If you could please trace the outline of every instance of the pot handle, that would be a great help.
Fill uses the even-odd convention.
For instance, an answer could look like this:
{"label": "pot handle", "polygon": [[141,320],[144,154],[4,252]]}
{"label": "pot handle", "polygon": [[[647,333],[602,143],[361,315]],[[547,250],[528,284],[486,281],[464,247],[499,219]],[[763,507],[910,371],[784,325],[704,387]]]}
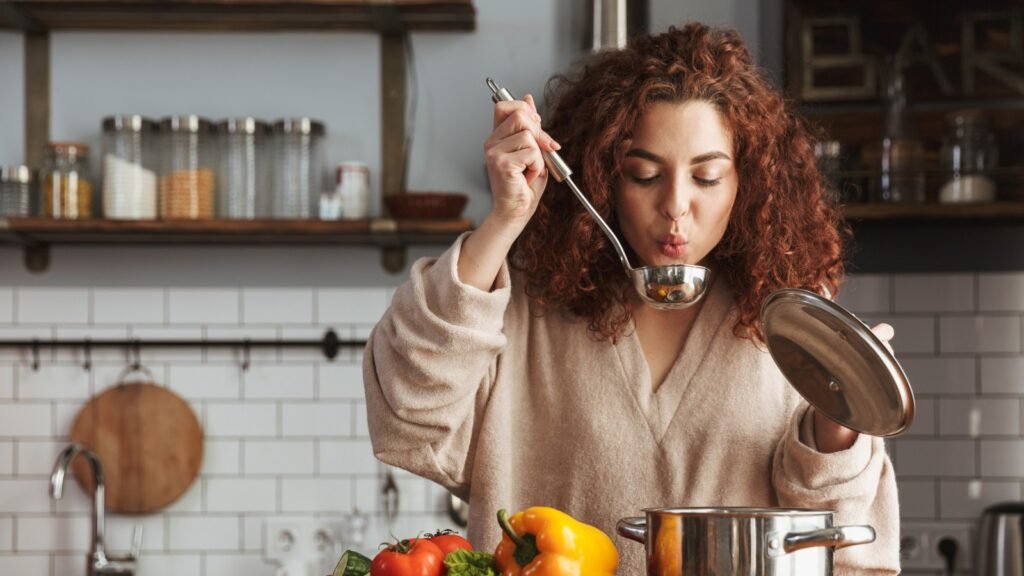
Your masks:
{"label": "pot handle", "polygon": [[629,517],[618,520],[616,528],[619,534],[634,541],[642,543],[646,542],[647,529],[645,517]]}
{"label": "pot handle", "polygon": [[876,534],[872,526],[842,526],[804,532],[791,532],[784,535],[780,543],[777,536],[769,536],[768,546],[769,552],[788,553],[811,547],[830,547],[837,549],[874,542]]}

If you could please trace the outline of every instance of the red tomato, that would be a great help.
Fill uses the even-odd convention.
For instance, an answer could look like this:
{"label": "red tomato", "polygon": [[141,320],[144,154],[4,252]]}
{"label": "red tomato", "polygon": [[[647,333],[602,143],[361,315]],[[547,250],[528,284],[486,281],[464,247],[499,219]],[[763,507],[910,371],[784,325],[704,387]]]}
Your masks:
{"label": "red tomato", "polygon": [[408,539],[387,547],[379,552],[374,558],[371,564],[370,576],[442,576],[444,568],[443,564],[444,554],[438,546],[429,540],[425,539]]}
{"label": "red tomato", "polygon": [[466,550],[473,551],[473,548],[469,541],[454,531],[450,530],[444,530],[427,536],[431,542],[435,543],[442,551],[446,557],[451,552],[459,550]]}

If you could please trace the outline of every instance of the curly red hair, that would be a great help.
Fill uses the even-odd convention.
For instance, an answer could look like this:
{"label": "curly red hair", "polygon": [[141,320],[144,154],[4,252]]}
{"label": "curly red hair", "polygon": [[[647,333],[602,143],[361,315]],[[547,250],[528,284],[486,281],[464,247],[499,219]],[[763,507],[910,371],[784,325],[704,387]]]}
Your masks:
{"label": "curly red hair", "polygon": [[[627,49],[600,53],[572,78],[558,75],[549,83],[546,131],[565,147],[559,154],[577,171],[573,177],[609,224],[616,222],[613,195],[622,178],[621,165],[625,144],[642,114],[652,103],[700,100],[713,104],[731,130],[740,185],[725,235],[710,255],[733,289],[739,313],[734,332],[741,337],[763,341],[759,318],[761,304],[773,290],[792,287],[836,295],[844,269],[843,244],[849,232],[834,206],[826,200],[826,186],[816,166],[813,150],[814,138],[806,123],[787,108],[782,96],[753,61],[747,48],[736,31],[691,24],[657,35],[638,38]],[[602,338],[614,340],[622,335],[630,319],[628,303],[633,291],[609,242],[565,185],[551,180],[532,219],[511,250],[512,266],[524,274],[527,293],[540,310],[557,307],[589,321],[589,329]]]}

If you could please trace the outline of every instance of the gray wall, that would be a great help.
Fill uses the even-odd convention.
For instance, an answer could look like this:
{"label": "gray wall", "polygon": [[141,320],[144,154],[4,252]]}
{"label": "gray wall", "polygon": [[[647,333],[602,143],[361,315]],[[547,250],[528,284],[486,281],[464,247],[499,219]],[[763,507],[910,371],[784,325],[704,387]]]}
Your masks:
{"label": "gray wall", "polygon": [[[375,194],[380,181],[379,88],[379,38],[373,34],[298,34],[98,33],[65,32],[52,34],[52,99],[51,140],[81,140],[94,145],[93,168],[99,168],[99,123],[104,115],[129,112],[156,116],[193,112],[213,118],[247,114],[269,119],[306,114],[326,121],[328,164],[358,158],[370,164]],[[477,29],[474,33],[417,33],[412,35],[418,99],[408,181],[410,189],[463,191],[471,196],[466,215],[478,222],[488,212],[490,201],[481,149],[490,128],[491,106],[482,78],[493,76],[517,95],[542,95],[545,80],[583,54],[585,1],[522,0],[515,2],[479,1]],[[398,283],[404,276],[382,272],[377,251],[370,249],[302,248],[303,257],[295,258],[296,249],[250,248],[55,248],[50,272],[30,275],[21,264],[21,251],[0,246],[0,277],[15,285],[220,285],[253,282],[263,285],[377,285]],[[1,33],[0,42],[0,133],[0,164],[23,162],[23,41],[18,33]],[[660,31],[675,23],[696,19],[738,27],[756,53],[763,42],[758,13],[762,2],[679,2],[651,1],[651,30]],[[436,247],[411,251],[410,258],[436,252]],[[117,262],[100,270],[100,262]]]}
{"label": "gray wall", "polygon": [[23,36],[17,33],[0,32],[0,78],[5,79],[0,84],[0,163],[6,164],[21,163],[24,158],[23,141],[24,121],[23,74]]}

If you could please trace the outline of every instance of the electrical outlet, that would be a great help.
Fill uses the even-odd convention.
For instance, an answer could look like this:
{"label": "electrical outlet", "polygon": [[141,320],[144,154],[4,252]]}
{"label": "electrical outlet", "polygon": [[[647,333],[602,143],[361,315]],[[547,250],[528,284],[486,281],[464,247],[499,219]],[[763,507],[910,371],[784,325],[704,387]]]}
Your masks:
{"label": "electrical outlet", "polygon": [[328,523],[314,520],[287,520],[269,519],[266,524],[264,555],[267,560],[280,562],[303,561],[318,562],[332,559],[336,561],[337,549],[340,544],[337,540],[335,527]]}
{"label": "electrical outlet", "polygon": [[900,550],[901,564],[903,568],[929,568],[928,556],[930,551],[929,532],[929,525],[903,524],[901,527]]}
{"label": "electrical outlet", "polygon": [[299,541],[303,538],[304,528],[300,521],[288,520],[267,520],[265,527],[264,555],[267,560],[281,560],[295,557],[299,552],[299,547],[303,544]]}
{"label": "electrical outlet", "polygon": [[940,542],[947,540],[956,541],[955,572],[971,569],[973,548],[972,544],[973,530],[971,524],[907,523],[903,523],[901,527],[900,552],[902,568],[909,569],[940,571],[945,574],[946,560],[940,550]]}
{"label": "electrical outlet", "polygon": [[945,556],[942,552],[944,545],[948,545],[950,541],[955,542],[953,549],[955,553],[954,562],[955,560],[954,571],[971,569],[973,556],[972,527],[968,525],[944,525],[942,526],[933,526],[929,534],[930,539],[931,553],[937,568],[945,570],[947,561]]}

